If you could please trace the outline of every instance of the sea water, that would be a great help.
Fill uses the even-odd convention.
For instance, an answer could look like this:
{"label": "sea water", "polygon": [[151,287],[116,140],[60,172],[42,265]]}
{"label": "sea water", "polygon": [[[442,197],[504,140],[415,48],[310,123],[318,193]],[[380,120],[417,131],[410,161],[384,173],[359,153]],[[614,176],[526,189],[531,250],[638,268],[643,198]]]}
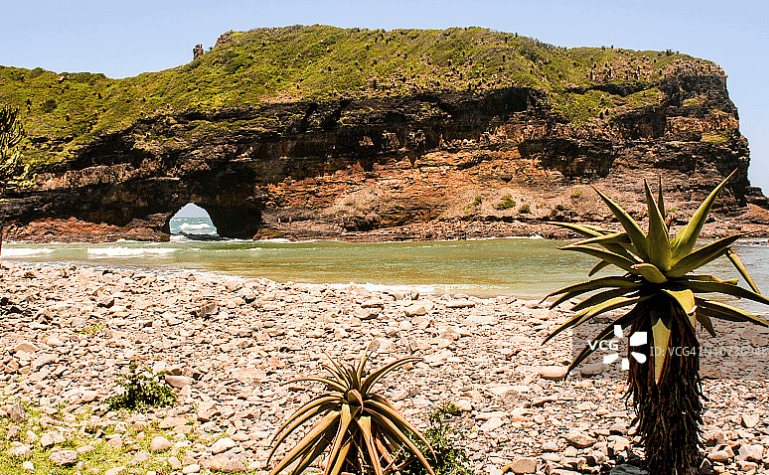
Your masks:
{"label": "sea water", "polygon": [[[267,241],[233,240],[209,241],[192,240],[176,233],[170,242],[156,243],[129,241],[99,244],[4,244],[1,259],[10,262],[67,263],[105,268],[112,267],[147,269],[161,272],[190,270],[222,273],[246,277],[263,277],[280,282],[350,284],[379,288],[415,289],[421,292],[463,294],[485,297],[513,295],[523,298],[541,298],[557,288],[586,279],[595,259],[573,252],[558,250],[565,242],[534,238],[519,238],[466,241],[359,243],[327,241],[293,242],[278,240]],[[769,247],[766,240],[736,243],[735,248],[761,290],[769,291]],[[171,223],[172,232],[198,235],[215,235],[216,231],[209,218],[175,218]],[[726,258],[721,258],[702,270],[724,278],[740,277]],[[769,307],[746,302],[741,306],[756,312],[769,311]]]}

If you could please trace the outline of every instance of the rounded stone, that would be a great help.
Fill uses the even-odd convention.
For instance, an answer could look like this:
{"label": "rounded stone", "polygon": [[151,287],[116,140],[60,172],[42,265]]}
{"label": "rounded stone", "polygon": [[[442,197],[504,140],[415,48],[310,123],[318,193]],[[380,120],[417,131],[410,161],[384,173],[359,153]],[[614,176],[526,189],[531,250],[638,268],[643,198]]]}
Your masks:
{"label": "rounded stone", "polygon": [[161,452],[170,449],[173,445],[169,440],[162,436],[157,436],[152,439],[149,448],[151,452]]}
{"label": "rounded stone", "polygon": [[70,466],[76,464],[78,460],[78,453],[73,450],[59,450],[51,453],[49,457],[50,461],[55,465],[64,466]]}

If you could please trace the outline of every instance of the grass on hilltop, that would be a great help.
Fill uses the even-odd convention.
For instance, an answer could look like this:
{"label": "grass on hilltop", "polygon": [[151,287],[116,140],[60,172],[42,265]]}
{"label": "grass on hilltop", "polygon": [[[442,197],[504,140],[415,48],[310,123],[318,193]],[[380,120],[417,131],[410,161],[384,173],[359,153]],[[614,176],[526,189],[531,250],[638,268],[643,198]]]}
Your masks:
{"label": "grass on hilltop", "polygon": [[[73,156],[74,152],[100,135],[122,130],[142,119],[191,110],[202,111],[298,100],[321,101],[340,97],[405,95],[422,92],[481,91],[514,85],[540,89],[548,93],[553,110],[566,121],[579,125],[617,109],[638,108],[660,101],[654,84],[683,64],[706,71],[721,71],[713,63],[670,52],[639,52],[610,47],[566,49],[514,34],[479,28],[453,28],[445,30],[382,30],[344,29],[320,25],[259,29],[246,32],[229,32],[222,36],[217,46],[199,58],[179,67],[118,80],[94,73],[57,73],[37,68],[32,70],[0,66],[0,101],[20,108],[30,137],[25,149],[27,160],[35,164],[58,161]],[[193,127],[199,139],[218,135],[242,126],[271,128],[281,123],[264,119],[239,124]],[[150,150],[160,145],[181,147],[196,137],[136,137],[136,147]],[[589,89],[596,84],[629,85],[629,95]]]}

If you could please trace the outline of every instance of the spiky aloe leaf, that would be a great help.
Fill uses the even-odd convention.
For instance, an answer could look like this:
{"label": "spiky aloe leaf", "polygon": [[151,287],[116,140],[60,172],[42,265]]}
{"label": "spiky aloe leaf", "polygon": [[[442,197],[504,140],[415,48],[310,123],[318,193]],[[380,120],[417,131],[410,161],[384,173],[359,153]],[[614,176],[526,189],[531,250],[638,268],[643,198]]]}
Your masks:
{"label": "spiky aloe leaf", "polygon": [[667,282],[667,278],[663,272],[653,264],[649,263],[644,263],[632,266],[633,270],[641,274],[646,281],[656,284],[661,284]]}
{"label": "spiky aloe leaf", "polygon": [[350,440],[343,444],[339,452],[339,454],[330,470],[330,475],[341,475],[344,464],[352,447],[352,441]]}
{"label": "spiky aloe leaf", "polygon": [[588,272],[588,277],[591,277],[597,273],[601,270],[610,265],[611,265],[609,262],[601,260]]}
{"label": "spiky aloe leaf", "polygon": [[663,289],[663,292],[672,297],[684,312],[686,315],[690,315],[694,313],[696,309],[695,295],[691,290],[687,289],[682,290],[678,291]]}
{"label": "spiky aloe leaf", "polygon": [[634,273],[632,269],[636,262],[621,255],[610,251],[577,244],[563,246],[561,249],[583,253],[606,261],[628,272]]}
{"label": "spiky aloe leaf", "polygon": [[741,235],[733,235],[718,240],[712,243],[702,247],[678,260],[666,274],[669,278],[675,278],[682,277],[691,271],[705,265],[724,254],[729,250],[729,246],[735,242]]}
{"label": "spiky aloe leaf", "polygon": [[392,362],[367,376],[362,383],[361,388],[361,393],[367,394],[371,387],[383,377],[398,368],[407,364],[414,363],[422,361],[422,359],[417,357],[407,357]]}
{"label": "spiky aloe leaf", "polygon": [[333,444],[330,451],[324,472],[324,475],[330,475],[342,448],[346,436],[348,436],[348,429],[353,419],[353,415],[349,404],[343,404],[339,416],[339,422]]}
{"label": "spiky aloe leaf", "polygon": [[594,187],[594,189],[609,208],[627,233],[639,257],[644,261],[648,261],[649,257],[647,241],[646,237],[637,222],[630,217],[629,214],[613,201]]}
{"label": "spiky aloe leaf", "polygon": [[633,288],[617,288],[615,289],[611,289],[600,292],[593,295],[572,307],[571,311],[579,311],[617,297],[623,296],[637,291]]}
{"label": "spiky aloe leaf", "polygon": [[666,294],[671,297],[688,318],[689,323],[692,331],[695,331],[696,325],[696,301],[694,293],[690,289],[676,290],[663,289],[662,291]]}
{"label": "spiky aloe leaf", "polygon": [[649,230],[647,239],[648,251],[650,263],[655,265],[663,273],[669,270],[671,266],[672,256],[669,232],[665,223],[665,219],[653,197],[648,184],[644,180],[644,185],[646,197],[649,220]]}
{"label": "spiky aloe leaf", "polygon": [[702,229],[715,200],[728,181],[737,171],[736,169],[728,176],[714,189],[697,210],[687,225],[679,231],[671,243],[673,254],[673,259],[677,260],[688,254],[693,250]]}
{"label": "spiky aloe leaf", "polygon": [[346,386],[340,383],[327,378],[315,377],[310,377],[306,378],[298,378],[287,382],[286,384],[291,384],[297,382],[319,382],[326,385],[330,388],[332,388],[343,393],[346,389]]}
{"label": "spiky aloe leaf", "polygon": [[328,367],[328,371],[339,381],[339,383],[346,387],[352,386],[353,382],[351,378],[349,377],[349,373],[346,368],[339,364],[335,361],[324,351],[323,353],[326,357],[333,367],[333,369]]}
{"label": "spiky aloe leaf", "polygon": [[600,245],[610,252],[617,254],[631,261],[638,262],[638,258],[633,254],[635,250],[626,232],[619,232],[586,239],[572,244],[574,246]]}
{"label": "spiky aloe leaf", "polygon": [[[276,475],[286,468],[292,463],[309,450],[317,443],[327,430],[335,424],[341,411],[331,411],[318,422],[297,444],[271,471],[269,475]],[[277,445],[273,449],[268,457],[268,462],[277,446]]]}
{"label": "spiky aloe leaf", "polygon": [[584,309],[568,320],[549,335],[545,340],[543,344],[570,327],[579,325],[596,316],[612,310],[636,304],[643,299],[649,298],[647,297],[639,297],[616,297],[595,305],[589,308]]}
{"label": "spiky aloe leaf", "polygon": [[605,288],[615,287],[620,288],[639,288],[638,282],[629,277],[624,277],[610,276],[608,277],[603,277],[565,287],[552,292],[545,297],[542,301],[559,294],[565,294],[574,293],[572,297],[580,295],[584,293]]}
{"label": "spiky aloe leaf", "polygon": [[392,421],[403,430],[413,434],[435,455],[431,445],[420,431],[399,414],[392,407],[389,403],[383,402],[381,397],[369,399],[366,410],[372,413],[376,413],[385,418],[387,418]]}
{"label": "spiky aloe leaf", "polygon": [[609,339],[614,336],[614,326],[618,325],[624,330],[631,326],[633,322],[642,317],[643,314],[637,305],[626,314],[622,316],[607,327],[589,344],[584,347],[582,351],[578,354],[567,369],[567,374],[571,371],[592,354],[593,354],[598,347],[598,343]]}
{"label": "spiky aloe leaf", "polygon": [[764,319],[754,315],[739,308],[723,303],[696,298],[697,304],[699,308],[697,312],[702,312],[707,315],[716,318],[730,321],[741,322],[749,321],[760,326],[769,327],[769,323]]}
{"label": "spiky aloe leaf", "polygon": [[726,254],[729,259],[733,264],[743,278],[754,292],[758,294],[762,294],[759,290],[751,277],[748,272],[746,268],[737,254],[733,249],[728,249]]}
{"label": "spiky aloe leaf", "polygon": [[303,473],[328,447],[333,438],[335,431],[335,427],[330,427],[316,443],[311,451],[307,451],[305,455],[300,459],[298,463],[292,471],[292,475],[298,475]]}
{"label": "spiky aloe leaf", "polygon": [[402,432],[389,418],[383,416],[377,412],[374,411],[370,412],[373,419],[385,434],[398,444],[406,446],[412,453],[428,471],[431,475],[435,475],[433,470],[427,460],[415,444],[411,441],[409,437]]}
{"label": "spiky aloe leaf", "polygon": [[696,280],[687,280],[687,285],[696,293],[720,293],[750,300],[769,305],[769,299],[761,295],[731,283],[723,282],[711,282]]}
{"label": "spiky aloe leaf", "polygon": [[271,442],[276,447],[297,428],[307,421],[319,414],[336,405],[340,401],[338,397],[329,396],[319,398],[313,401],[301,408],[288,418],[286,422],[280,426]]}
{"label": "spiky aloe leaf", "polygon": [[654,370],[655,382],[659,383],[661,377],[664,369],[671,337],[672,321],[671,311],[662,309],[655,306],[650,306],[650,315],[652,330],[652,342],[653,346],[652,357],[654,364]]}
{"label": "spiky aloe leaf", "polygon": [[607,234],[611,234],[611,231],[606,230],[590,226],[578,225],[569,223],[555,222],[549,222],[549,224],[571,230],[585,237],[596,237]]}
{"label": "spiky aloe leaf", "polygon": [[364,378],[365,367],[368,361],[371,350],[376,339],[374,339],[367,347],[362,353],[356,373],[357,373],[357,377],[359,381],[362,381]]}
{"label": "spiky aloe leaf", "polygon": [[369,458],[374,469],[374,475],[384,475],[384,471],[379,460],[380,459],[372,433],[372,425],[371,416],[362,416],[357,423],[363,436],[364,446],[369,454]]}
{"label": "spiky aloe leaf", "polygon": [[661,177],[658,177],[658,194],[657,205],[661,216],[662,216],[664,220],[667,216],[663,193],[663,188],[662,184]]}
{"label": "spiky aloe leaf", "polygon": [[716,337],[716,333],[712,322],[710,318],[706,313],[699,309],[695,314],[698,322],[705,328],[712,337]]}

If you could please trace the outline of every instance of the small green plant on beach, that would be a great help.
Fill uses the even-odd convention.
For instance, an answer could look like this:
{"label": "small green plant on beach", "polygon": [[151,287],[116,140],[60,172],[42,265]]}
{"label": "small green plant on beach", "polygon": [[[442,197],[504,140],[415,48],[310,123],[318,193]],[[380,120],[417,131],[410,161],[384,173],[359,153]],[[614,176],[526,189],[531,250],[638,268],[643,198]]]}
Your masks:
{"label": "small green plant on beach", "polygon": [[[41,407],[30,403],[24,405],[26,419],[21,421],[14,421],[7,417],[0,417],[0,473],[7,475],[28,475],[33,473],[63,475],[82,473],[102,474],[115,467],[135,465],[131,468],[138,473],[153,471],[160,475],[172,472],[165,458],[151,457],[142,463],[131,462],[138,452],[131,447],[137,446],[138,451],[149,451],[149,446],[154,437],[159,435],[173,441],[174,429],[160,429],[157,422],[143,424],[140,428],[130,422],[134,416],[127,414],[118,415],[116,420],[109,415],[110,424],[102,424],[106,421],[93,413],[94,405],[82,404],[75,407],[65,404]],[[78,454],[77,467],[62,467],[51,460],[51,453],[59,449],[75,450],[89,445],[91,449]],[[53,447],[43,446],[39,443],[30,443],[30,433],[39,438],[51,430],[65,433],[66,441],[57,444]],[[125,432],[120,432],[121,440],[133,442],[117,447],[106,442],[106,437],[116,433],[116,421],[125,423]],[[24,443],[30,451],[20,457],[9,455],[8,450],[14,448],[19,442]],[[22,467],[22,461],[30,461],[35,468],[34,473]],[[180,447],[176,456],[183,460],[189,449]],[[3,400],[0,393],[0,407],[14,402],[9,400]],[[189,437],[194,440],[192,432]]]}
{"label": "small green plant on beach", "polygon": [[[434,456],[427,456],[436,475],[472,475],[469,456],[457,443],[464,437],[456,431],[450,422],[459,415],[459,409],[453,402],[445,401],[429,417],[430,427],[424,431],[424,435],[432,447]],[[413,462],[400,471],[404,475],[427,475],[424,467]],[[421,441],[415,441],[422,451],[426,449]]]}
{"label": "small green plant on beach", "polygon": [[105,328],[103,324],[97,323],[74,331],[77,333],[87,335],[92,335],[96,334],[100,332]]}
{"label": "small green plant on beach", "polygon": [[496,206],[496,210],[506,210],[511,209],[516,207],[516,201],[512,198],[511,194],[507,194],[502,197],[500,201]]}
{"label": "small green plant on beach", "polygon": [[331,365],[323,365],[326,375],[295,380],[323,383],[326,390],[295,412],[278,430],[273,439],[273,447],[268,457],[268,464],[277,449],[296,429],[317,416],[321,416],[292,449],[288,451],[271,471],[269,475],[277,475],[296,462],[291,471],[292,475],[299,475],[328,449],[328,455],[325,462],[324,475],[338,475],[344,472],[359,474],[370,473],[377,475],[390,474],[398,471],[415,459],[425,468],[430,475],[435,475],[422,450],[411,440],[413,436],[432,452],[430,445],[423,435],[401,415],[394,408],[386,399],[372,391],[373,386],[383,377],[402,366],[420,361],[419,357],[409,357],[396,360],[369,374],[365,367],[370,355],[370,346],[361,355],[357,365],[345,365],[326,355]]}
{"label": "small green plant on beach", "polygon": [[[581,234],[588,239],[564,247],[599,259],[589,276],[610,265],[620,268],[624,274],[598,278],[559,289],[547,297],[560,295],[551,308],[589,292],[597,292],[571,308],[576,313],[550,335],[545,342],[565,330],[615,309],[628,309],[581,351],[569,367],[569,372],[597,349],[600,342],[620,335],[624,329],[630,328],[630,335],[644,335],[649,341],[628,348],[628,358],[623,364],[628,371],[628,398],[632,400],[636,414],[634,423],[643,442],[650,473],[660,475],[693,474],[699,461],[701,410],[700,346],[696,331],[697,322],[714,337],[713,319],[769,326],[769,322],[734,306],[705,298],[706,294],[719,293],[769,305],[769,299],[762,296],[731,246],[741,236],[733,235],[717,240],[695,250],[695,245],[713,204],[733,172],[704,201],[687,225],[671,238],[661,183],[656,201],[648,185],[644,183],[649,222],[647,234],[618,204],[596,190],[622,226],[623,231],[615,232],[595,227],[553,223]],[[722,280],[714,276],[695,273],[697,269],[722,256],[728,257],[751,289],[737,286],[738,280]]]}
{"label": "small green plant on beach", "polygon": [[123,388],[123,392],[109,398],[107,402],[112,410],[126,409],[146,412],[152,408],[174,406],[177,401],[177,397],[172,388],[163,381],[164,372],[153,376],[151,372],[139,369],[135,363],[131,363],[128,374],[120,376],[117,384]]}

